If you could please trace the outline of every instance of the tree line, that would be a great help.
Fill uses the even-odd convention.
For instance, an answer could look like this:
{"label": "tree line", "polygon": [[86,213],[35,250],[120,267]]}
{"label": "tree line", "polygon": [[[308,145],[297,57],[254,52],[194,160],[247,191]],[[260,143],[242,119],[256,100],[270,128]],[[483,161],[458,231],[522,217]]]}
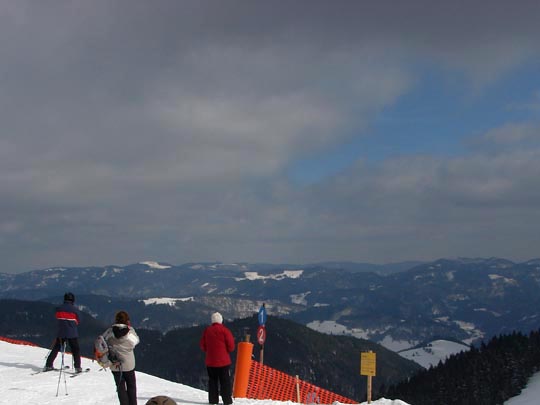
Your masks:
{"label": "tree line", "polygon": [[473,347],[468,351],[452,355],[445,362],[441,362],[436,366],[419,372],[407,380],[399,383],[387,389],[381,388],[381,395],[390,398],[398,398],[414,405],[451,404],[468,405],[491,405],[502,404],[510,398],[520,394],[521,390],[526,386],[528,380],[532,375],[540,370],[540,329],[526,335],[520,332],[513,332],[512,334],[495,336],[486,343],[482,342],[479,347]]}

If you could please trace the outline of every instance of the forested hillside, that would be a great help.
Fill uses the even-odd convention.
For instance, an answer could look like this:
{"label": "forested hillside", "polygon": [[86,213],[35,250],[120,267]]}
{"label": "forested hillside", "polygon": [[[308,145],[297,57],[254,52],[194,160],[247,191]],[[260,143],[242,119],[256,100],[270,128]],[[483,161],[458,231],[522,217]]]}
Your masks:
{"label": "forested hillside", "polygon": [[502,404],[508,399],[519,394],[532,374],[540,370],[540,331],[534,331],[527,335],[516,332],[511,334],[494,337],[487,343],[482,343],[479,348],[473,348],[469,351],[453,355],[445,362],[427,370],[418,373],[408,381],[393,386],[383,394],[387,397],[398,397],[406,402],[418,405],[447,404],[465,405],[469,404],[480,405],[493,405]]}

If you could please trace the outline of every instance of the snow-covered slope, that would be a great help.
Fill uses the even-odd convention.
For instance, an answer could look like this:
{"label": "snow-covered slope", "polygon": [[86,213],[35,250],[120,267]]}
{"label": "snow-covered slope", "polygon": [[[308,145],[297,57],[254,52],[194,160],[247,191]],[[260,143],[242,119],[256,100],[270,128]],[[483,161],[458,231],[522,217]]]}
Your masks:
{"label": "snow-covered slope", "polygon": [[519,396],[512,398],[504,403],[504,405],[534,405],[540,403],[540,373],[537,373],[530,379],[526,388],[522,392]]}
{"label": "snow-covered slope", "polygon": [[[70,379],[69,374],[60,376],[59,372],[38,373],[43,366],[48,353],[46,349],[13,344],[0,341],[0,352],[2,356],[0,362],[0,403],[5,404],[50,405],[62,404],[77,405],[93,405],[114,404],[118,403],[112,374],[108,371],[99,371],[100,367],[93,360],[83,358],[82,368],[89,367],[91,371]],[[138,405],[144,405],[150,397],[161,395],[165,395],[175,400],[178,404],[202,405],[207,404],[207,392],[162,379],[137,371],[137,383]],[[235,399],[235,405],[281,405],[289,403],[267,400]],[[380,399],[370,402],[375,405],[407,405],[404,401]],[[72,360],[70,355],[66,355],[65,363],[70,364]],[[60,366],[60,356],[56,359],[55,366]]]}
{"label": "snow-covered slope", "polygon": [[401,356],[414,361],[426,368],[437,365],[441,361],[445,361],[450,355],[469,350],[468,346],[460,343],[444,340],[436,340],[431,342],[425,346],[398,352]]}

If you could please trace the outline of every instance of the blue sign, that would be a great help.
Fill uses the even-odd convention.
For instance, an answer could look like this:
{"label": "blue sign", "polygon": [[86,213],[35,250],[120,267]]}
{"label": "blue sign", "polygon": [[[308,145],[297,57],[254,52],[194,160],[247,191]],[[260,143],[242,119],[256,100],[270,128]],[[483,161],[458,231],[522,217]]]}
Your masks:
{"label": "blue sign", "polygon": [[267,315],[264,303],[260,308],[258,314],[258,321],[260,326],[264,326],[266,322],[267,316]]}

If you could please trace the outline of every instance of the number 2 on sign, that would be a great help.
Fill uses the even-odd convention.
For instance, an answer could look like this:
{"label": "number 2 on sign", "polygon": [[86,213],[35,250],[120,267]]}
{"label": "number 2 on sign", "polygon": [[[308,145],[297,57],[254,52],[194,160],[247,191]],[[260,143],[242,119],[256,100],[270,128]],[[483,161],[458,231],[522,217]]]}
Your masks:
{"label": "number 2 on sign", "polygon": [[266,335],[265,327],[260,325],[257,331],[257,340],[260,345],[263,346],[265,341]]}

